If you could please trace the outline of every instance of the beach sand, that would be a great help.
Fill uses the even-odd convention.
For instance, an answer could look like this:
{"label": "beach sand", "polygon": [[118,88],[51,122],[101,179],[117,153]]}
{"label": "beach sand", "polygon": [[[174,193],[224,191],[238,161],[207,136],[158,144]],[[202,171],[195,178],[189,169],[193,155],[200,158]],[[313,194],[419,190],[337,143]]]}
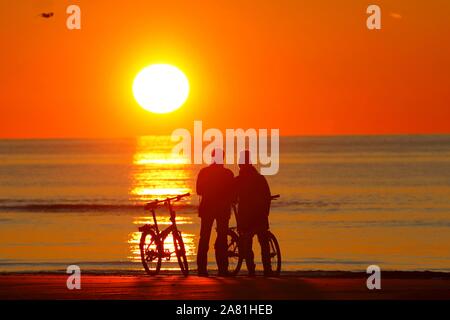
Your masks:
{"label": "beach sand", "polygon": [[213,276],[206,278],[193,275],[186,277],[180,275],[168,274],[151,277],[145,275],[83,274],[81,280],[81,290],[68,290],[66,286],[67,274],[0,274],[0,299],[140,299],[181,299],[185,300],[196,299],[231,299],[235,300],[250,299],[359,299],[367,300],[374,299],[450,299],[450,274],[446,273],[416,272],[382,272],[381,290],[368,290],[366,286],[366,274],[362,273],[338,272],[298,272],[298,273],[283,274],[280,278],[264,278],[260,276],[253,278],[242,276],[231,278],[224,278]]}

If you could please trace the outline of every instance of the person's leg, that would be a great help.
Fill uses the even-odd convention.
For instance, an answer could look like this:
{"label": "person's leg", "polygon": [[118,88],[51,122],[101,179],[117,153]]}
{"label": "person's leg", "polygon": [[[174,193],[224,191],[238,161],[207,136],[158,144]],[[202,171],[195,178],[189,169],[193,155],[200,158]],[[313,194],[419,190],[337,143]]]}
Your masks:
{"label": "person's leg", "polygon": [[221,217],[216,219],[217,229],[217,237],[215,243],[215,251],[216,261],[218,266],[219,274],[226,275],[228,272],[228,261],[227,250],[228,246],[227,241],[227,234],[229,226],[229,217]]}
{"label": "person's leg", "polygon": [[253,237],[253,233],[249,231],[248,231],[241,234],[241,243],[242,253],[246,261],[247,269],[250,276],[251,276],[255,275],[255,271],[254,254],[252,248]]}
{"label": "person's leg", "polygon": [[209,244],[212,225],[214,220],[208,217],[202,217],[201,220],[200,238],[199,241],[197,257],[197,265],[199,274],[207,274],[207,255],[209,248]]}
{"label": "person's leg", "polygon": [[270,275],[272,272],[271,264],[270,251],[270,246],[268,237],[267,230],[265,230],[257,233],[259,244],[260,242],[261,249],[262,265],[263,263],[264,273],[266,275]]}

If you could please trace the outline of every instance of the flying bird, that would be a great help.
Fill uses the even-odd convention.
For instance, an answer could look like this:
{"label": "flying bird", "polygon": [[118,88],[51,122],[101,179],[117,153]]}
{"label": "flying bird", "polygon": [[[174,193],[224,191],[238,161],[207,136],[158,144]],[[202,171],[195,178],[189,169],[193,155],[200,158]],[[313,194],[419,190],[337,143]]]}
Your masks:
{"label": "flying bird", "polygon": [[44,18],[49,18],[53,17],[54,13],[53,12],[50,12],[46,13],[41,13],[40,16]]}

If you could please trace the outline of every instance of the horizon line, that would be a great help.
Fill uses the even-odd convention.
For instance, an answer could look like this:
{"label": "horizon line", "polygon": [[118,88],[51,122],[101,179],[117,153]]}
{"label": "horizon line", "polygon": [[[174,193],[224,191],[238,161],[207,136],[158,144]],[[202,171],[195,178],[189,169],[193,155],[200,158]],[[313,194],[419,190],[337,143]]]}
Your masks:
{"label": "horizon line", "polygon": [[[374,133],[356,133],[352,134],[348,133],[336,134],[292,134],[280,135],[280,138],[320,138],[343,137],[377,137],[408,136],[443,136],[450,135],[450,132],[438,132],[434,133],[380,133],[382,134]],[[134,139],[142,137],[152,137],[156,136],[163,137],[170,137],[172,134],[142,134],[144,135],[126,136],[115,136],[101,136],[97,137],[91,136],[83,136],[51,137],[0,137],[0,140],[69,140],[123,140]]]}

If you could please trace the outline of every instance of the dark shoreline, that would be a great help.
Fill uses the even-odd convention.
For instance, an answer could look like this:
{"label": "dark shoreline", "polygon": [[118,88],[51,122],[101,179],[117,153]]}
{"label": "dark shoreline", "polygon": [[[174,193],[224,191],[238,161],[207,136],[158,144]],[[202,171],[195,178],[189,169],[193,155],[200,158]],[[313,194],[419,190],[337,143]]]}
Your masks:
{"label": "dark shoreline", "polygon": [[[307,270],[303,271],[283,271],[280,276],[281,278],[286,277],[297,277],[320,278],[336,277],[341,278],[360,278],[369,276],[366,272],[359,271],[325,270]],[[381,271],[383,278],[406,279],[430,279],[435,278],[450,279],[450,272],[436,271],[412,271],[389,270],[385,271]],[[140,270],[88,270],[86,271],[82,271],[82,274],[93,276],[146,276],[145,272]],[[4,272],[0,271],[0,276],[31,275],[66,275],[66,270],[56,270],[54,271],[20,271]],[[174,276],[181,275],[179,271],[168,271],[162,270],[159,276]],[[244,269],[237,277],[239,278],[246,277],[246,273]],[[211,276],[213,276],[218,272],[215,270],[210,271]],[[189,275],[196,276],[196,272],[194,269]],[[257,272],[257,276],[262,276],[262,272]]]}
{"label": "dark shoreline", "polygon": [[366,283],[369,274],[357,272],[306,271],[304,272],[285,272],[280,277],[266,278],[259,275],[253,278],[242,275],[235,277],[217,277],[213,273],[208,277],[200,277],[193,275],[186,277],[175,273],[165,273],[151,277],[142,272],[138,274],[99,274],[81,273],[81,290],[68,290],[66,284],[69,275],[64,273],[18,273],[0,274],[0,300],[95,300],[99,299],[152,300],[375,300],[450,300],[450,273],[386,271],[381,273],[381,290],[368,290]]}

